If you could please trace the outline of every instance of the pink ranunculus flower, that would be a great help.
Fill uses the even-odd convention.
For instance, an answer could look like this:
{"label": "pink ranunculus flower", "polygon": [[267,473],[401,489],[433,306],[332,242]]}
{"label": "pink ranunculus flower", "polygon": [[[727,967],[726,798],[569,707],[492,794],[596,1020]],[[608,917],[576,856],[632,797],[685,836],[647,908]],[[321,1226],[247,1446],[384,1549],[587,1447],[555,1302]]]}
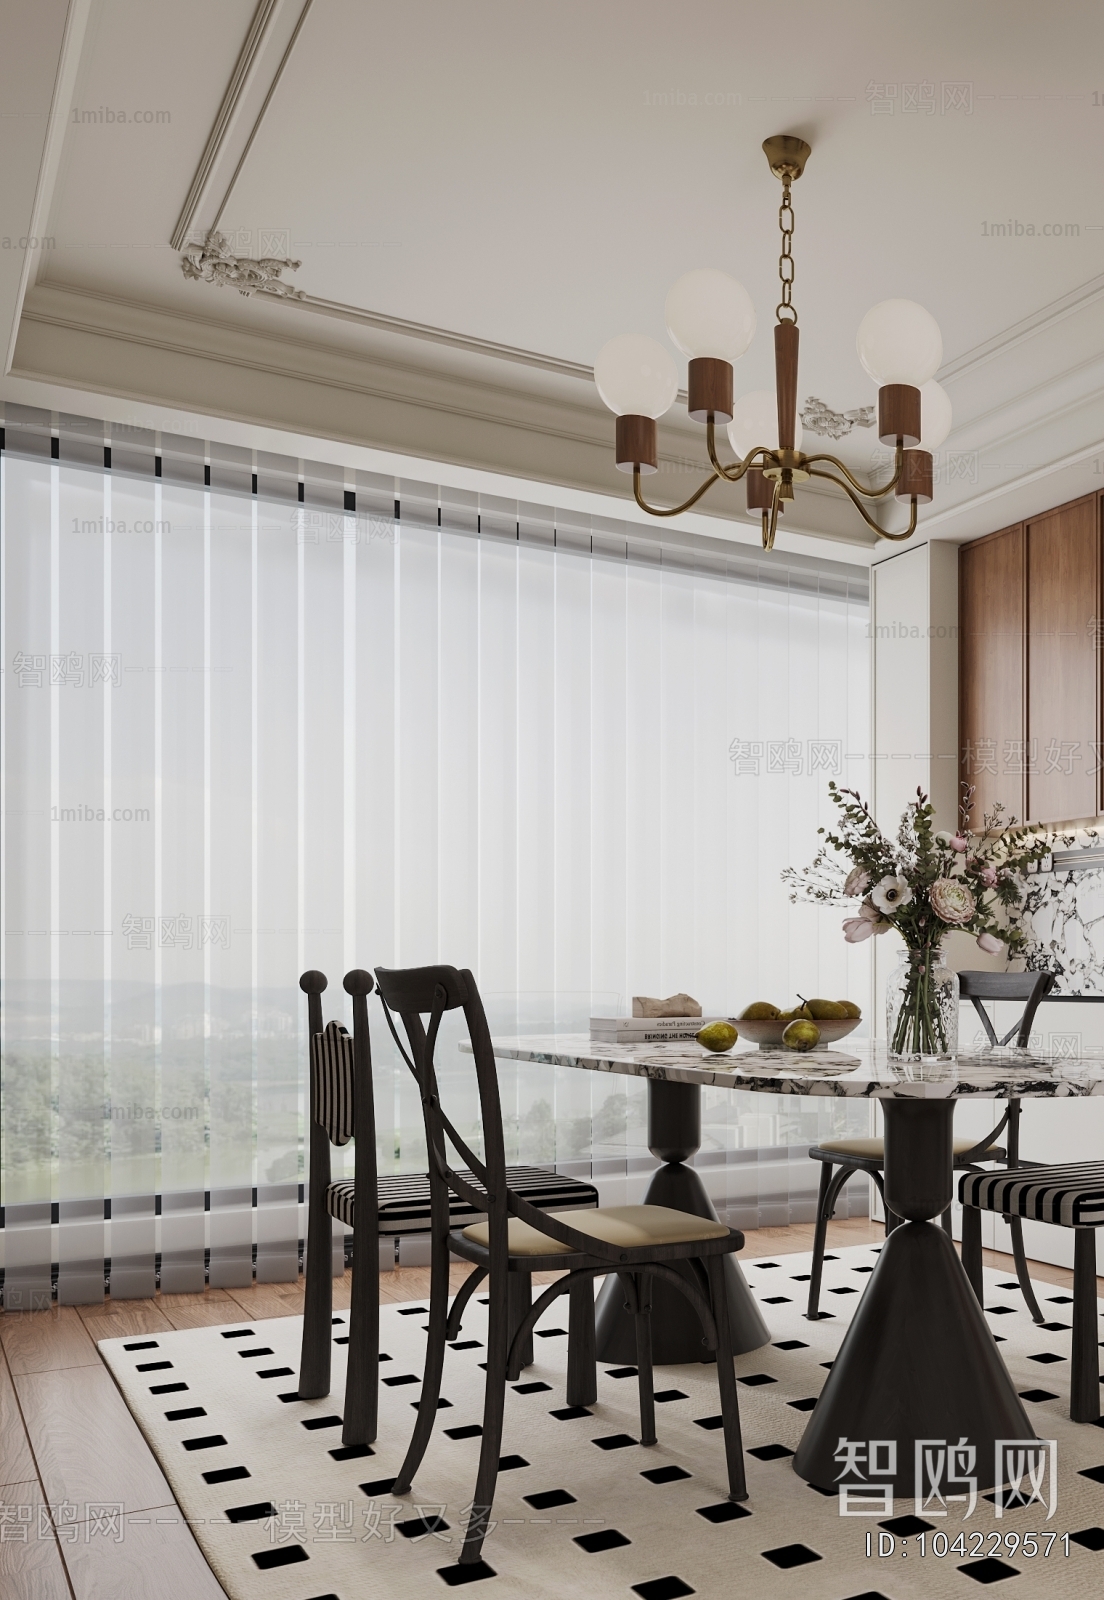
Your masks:
{"label": "pink ranunculus flower", "polygon": [[988,932],[984,932],[977,936],[976,942],[979,948],[986,953],[995,955],[1001,953],[1005,948],[1004,943]]}
{"label": "pink ranunculus flower", "polygon": [[854,866],[848,874],[843,889],[844,896],[849,898],[861,896],[865,893],[870,883],[870,874],[866,869],[860,866]]}
{"label": "pink ranunculus flower", "polygon": [[980,882],[988,888],[996,888],[998,881],[998,874],[996,870],[990,866],[981,871],[978,875]]}
{"label": "pink ranunculus flower", "polygon": [[849,943],[859,943],[873,935],[876,931],[875,924],[862,917],[848,918],[842,923],[845,941]]}
{"label": "pink ranunculus flower", "polygon": [[948,841],[949,847],[956,852],[963,853],[967,850],[968,846],[966,838],[959,833],[950,837]]}
{"label": "pink ranunculus flower", "polygon": [[930,904],[936,916],[949,925],[963,924],[969,922],[976,912],[976,900],[968,886],[960,881],[952,878],[940,878],[932,884],[929,893]]}

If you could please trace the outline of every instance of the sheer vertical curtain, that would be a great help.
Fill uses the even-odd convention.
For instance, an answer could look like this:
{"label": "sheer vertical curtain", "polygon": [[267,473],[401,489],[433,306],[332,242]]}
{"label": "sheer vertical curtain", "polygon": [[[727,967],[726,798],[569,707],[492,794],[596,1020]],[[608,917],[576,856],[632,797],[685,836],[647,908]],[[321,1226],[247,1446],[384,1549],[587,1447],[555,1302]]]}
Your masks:
{"label": "sheer vertical curtain", "polygon": [[[2,1179],[5,1305],[74,1301],[102,1298],[106,1258],[114,1296],[293,1278],[297,1269],[304,1140],[305,1012],[296,977],[308,965],[328,973],[327,1015],[346,1015],[340,977],[349,967],[446,961],[474,969],[499,1032],[575,1029],[636,993],[687,989],[716,1009],[816,992],[867,999],[867,952],[842,945],[837,918],[788,905],[777,873],[813,850],[829,772],[859,778],[868,736],[866,590],[793,564],[675,560],[610,522],[596,531],[555,512],[179,439],[172,441],[10,407],[1,467],[4,689]],[[743,1225],[807,1217],[813,1195],[804,1154],[810,1140],[867,1120],[866,1107],[708,1091],[701,1162],[718,1207]],[[608,1199],[637,1197],[649,1167],[642,1085],[578,1072],[503,1066],[503,1087],[516,1157],[596,1174]],[[376,1028],[379,1153],[384,1170],[417,1168],[424,1158],[413,1088]],[[446,1040],[447,1088],[463,1114],[470,1079]]]}

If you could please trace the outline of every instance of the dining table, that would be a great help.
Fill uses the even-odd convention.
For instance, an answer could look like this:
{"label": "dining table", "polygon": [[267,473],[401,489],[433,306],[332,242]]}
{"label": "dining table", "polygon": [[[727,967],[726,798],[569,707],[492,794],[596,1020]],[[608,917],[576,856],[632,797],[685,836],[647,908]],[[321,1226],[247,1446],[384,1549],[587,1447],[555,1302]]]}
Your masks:
{"label": "dining table", "polygon": [[[1104,1052],[1054,1055],[1030,1049],[977,1047],[948,1058],[908,1060],[891,1057],[883,1042],[866,1040],[804,1052],[743,1046],[713,1055],[695,1041],[658,1045],[601,1044],[580,1033],[492,1039],[498,1059],[646,1078],[648,1086],[648,1146],[658,1162],[644,1201],[717,1218],[700,1177],[689,1163],[700,1142],[701,1088],[708,1086],[732,1091],[877,1100],[884,1120],[884,1203],[902,1222],[887,1235],[791,1464],[797,1473],[815,1486],[830,1488],[837,1478],[840,1440],[896,1440],[895,1489],[910,1494],[916,1441],[965,1440],[976,1448],[978,1488],[993,1488],[995,1444],[1037,1438],[949,1235],[936,1223],[954,1197],[952,1130],[955,1107],[962,1099],[1058,1098],[1104,1094]],[[657,1363],[703,1360],[701,1331],[688,1301],[675,1290],[657,1284],[653,1296],[654,1358]],[[634,1360],[633,1330],[616,1277],[609,1277],[598,1298],[596,1322],[598,1356],[622,1362]],[[767,1344],[772,1335],[734,1257],[729,1257],[728,1301],[736,1354]]]}

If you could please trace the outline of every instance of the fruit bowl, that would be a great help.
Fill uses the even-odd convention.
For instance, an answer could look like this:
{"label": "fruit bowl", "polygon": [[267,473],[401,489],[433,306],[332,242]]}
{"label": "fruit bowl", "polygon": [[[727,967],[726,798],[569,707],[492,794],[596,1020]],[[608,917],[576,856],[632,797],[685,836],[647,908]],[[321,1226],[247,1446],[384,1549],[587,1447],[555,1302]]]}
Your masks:
{"label": "fruit bowl", "polygon": [[[787,1023],[779,1019],[742,1019],[736,1023],[741,1038],[764,1049],[783,1049],[782,1035]],[[850,1034],[860,1025],[861,1018],[827,1019],[815,1021],[821,1037],[817,1049],[828,1047]]]}

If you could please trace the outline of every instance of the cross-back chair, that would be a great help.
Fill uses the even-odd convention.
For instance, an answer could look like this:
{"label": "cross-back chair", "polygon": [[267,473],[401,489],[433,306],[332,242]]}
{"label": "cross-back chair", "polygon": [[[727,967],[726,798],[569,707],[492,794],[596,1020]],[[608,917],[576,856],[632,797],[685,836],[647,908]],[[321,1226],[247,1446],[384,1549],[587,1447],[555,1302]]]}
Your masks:
{"label": "cross-back chair", "polygon": [[[971,971],[959,972],[960,997],[971,1001],[981,1021],[991,1047],[1006,1046],[1015,1037],[1017,1048],[1026,1048],[1037,1008],[1055,982],[1054,974]],[[843,1185],[855,1172],[867,1173],[884,1199],[884,1144],[881,1138],[827,1140],[809,1150],[810,1158],[823,1162],[817,1207],[807,1317],[815,1321],[818,1317],[827,1227]],[[1023,1165],[1019,1153],[1020,1100],[1010,1099],[998,1124],[981,1141],[962,1136],[953,1140],[953,1167],[961,1172],[977,1171],[979,1161],[1002,1161],[1009,1169]],[[1019,1216],[1008,1216],[1017,1277],[1026,1306],[1036,1323],[1045,1321],[1029,1278]],[[985,1001],[1025,1001],[1024,1011],[1001,1039],[984,1005]],[[885,1230],[888,1234],[901,1221],[885,1207]],[[940,1219],[947,1234],[951,1232],[951,1211],[949,1206]],[[997,1146],[996,1139],[1005,1132],[1004,1147]]]}
{"label": "cross-back chair", "polygon": [[[716,1353],[730,1499],[746,1499],[738,1404],[721,1257],[743,1246],[743,1235],[715,1221],[654,1206],[618,1207],[563,1213],[542,1212],[508,1183],[496,1062],[482,1004],[473,974],[444,965],[402,970],[376,969],[377,988],[396,1041],[420,1087],[430,1165],[432,1216],[431,1295],[425,1368],[414,1434],[391,1493],[408,1494],[431,1437],[440,1392],[446,1339],[455,1328],[474,1280],[489,1277],[487,1357],[483,1428],[475,1491],[459,1561],[465,1568],[480,1564],[498,1476],[506,1381],[516,1380],[536,1321],[557,1296],[568,1293],[574,1306],[589,1302],[593,1317],[593,1280],[614,1271],[620,1276],[636,1327],[641,1443],[656,1443],[650,1333],[650,1278],[662,1278],[688,1297],[702,1322],[704,1347]],[[470,1149],[442,1108],[434,1055],[444,1014],[463,1009],[478,1088],[484,1159]],[[564,1273],[541,1293],[519,1325],[510,1324],[510,1279],[536,1271]],[[449,1315],[449,1253],[472,1262],[475,1269]],[[486,1219],[458,1231],[451,1226],[449,1195],[459,1195]],[[672,1270],[672,1261],[698,1262],[698,1288]],[[454,1169],[447,1154],[451,1144],[477,1182]],[[400,1016],[410,1051],[400,1041],[391,1014]]]}

